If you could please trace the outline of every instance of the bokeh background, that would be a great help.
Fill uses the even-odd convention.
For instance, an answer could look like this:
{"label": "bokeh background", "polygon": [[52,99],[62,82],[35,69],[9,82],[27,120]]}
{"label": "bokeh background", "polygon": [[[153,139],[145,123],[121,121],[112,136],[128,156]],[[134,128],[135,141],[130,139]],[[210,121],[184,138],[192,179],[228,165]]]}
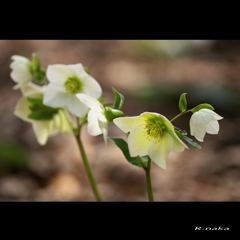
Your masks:
{"label": "bokeh background", "polygon": [[[19,92],[12,89],[14,84],[9,77],[10,70],[9,66],[11,56],[16,54],[25,56],[30,58],[33,52],[37,53],[44,67],[48,65],[57,63],[70,64],[81,62],[89,68],[94,78],[98,80],[102,86],[107,100],[113,101],[111,87],[115,87],[125,95],[126,99],[124,110],[127,115],[137,115],[144,111],[154,111],[164,114],[170,118],[178,114],[178,97],[183,92],[187,92],[190,107],[203,102],[208,102],[214,105],[218,113],[225,117],[220,123],[220,135],[207,135],[202,146],[202,150],[190,150],[177,154],[172,154],[169,158],[167,171],[152,165],[152,178],[156,200],[163,201],[238,201],[240,197],[240,47],[240,41],[174,40],[90,40],[0,40],[0,47],[0,196],[0,200],[67,201],[94,201],[74,138],[69,135],[60,135],[51,138],[46,146],[39,146],[35,139],[31,126],[17,118],[13,114],[15,105],[20,96]],[[100,190],[106,201],[145,201],[146,196],[144,171],[127,163],[119,149],[110,141],[106,147],[100,137],[90,137],[84,129],[83,137],[93,170],[99,185]],[[188,129],[189,115],[175,122],[177,126]],[[110,134],[116,136],[122,136],[121,132],[111,124]]]}

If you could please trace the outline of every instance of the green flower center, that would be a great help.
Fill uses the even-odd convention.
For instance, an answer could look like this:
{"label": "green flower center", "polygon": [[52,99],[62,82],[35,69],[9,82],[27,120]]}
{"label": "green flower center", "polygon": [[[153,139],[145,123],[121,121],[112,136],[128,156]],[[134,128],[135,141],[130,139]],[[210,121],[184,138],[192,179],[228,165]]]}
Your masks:
{"label": "green flower center", "polygon": [[76,76],[71,76],[73,77],[69,77],[65,83],[65,85],[64,85],[67,92],[72,93],[70,94],[75,94],[81,92],[83,89],[83,84],[81,80]]}
{"label": "green flower center", "polygon": [[158,116],[154,116],[148,116],[146,119],[145,129],[146,131],[147,136],[158,140],[161,139],[168,129],[168,127],[166,125],[165,120]]}

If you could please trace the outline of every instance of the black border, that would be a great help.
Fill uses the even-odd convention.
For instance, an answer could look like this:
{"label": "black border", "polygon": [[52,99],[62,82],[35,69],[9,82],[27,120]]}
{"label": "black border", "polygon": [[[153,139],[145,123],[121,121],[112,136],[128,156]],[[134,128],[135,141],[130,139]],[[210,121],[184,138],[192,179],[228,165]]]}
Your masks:
{"label": "black border", "polygon": [[[68,234],[78,233],[79,238],[83,235],[91,237],[96,236],[97,238],[108,237],[112,239],[134,237],[134,238],[146,236],[149,238],[154,236],[161,239],[163,234],[170,236],[186,236],[184,234],[191,234],[195,235],[204,234],[224,234],[229,235],[238,232],[240,223],[234,219],[234,215],[238,217],[240,213],[240,203],[236,202],[156,202],[152,203],[144,202],[102,202],[100,203],[92,202],[1,202],[0,207],[1,219],[0,217],[1,232],[7,231],[10,235],[9,228],[15,231],[26,229],[26,231],[35,230],[43,233],[44,230],[50,230],[57,234],[64,232]],[[226,229],[224,230],[193,230],[200,225],[202,228],[209,227],[221,227]],[[226,230],[227,226],[230,230]]]}

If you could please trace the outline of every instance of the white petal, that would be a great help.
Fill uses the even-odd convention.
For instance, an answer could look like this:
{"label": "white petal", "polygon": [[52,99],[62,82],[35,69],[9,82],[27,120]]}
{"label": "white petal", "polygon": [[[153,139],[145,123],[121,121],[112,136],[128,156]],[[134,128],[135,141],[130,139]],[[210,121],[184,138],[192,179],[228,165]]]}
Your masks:
{"label": "white petal", "polygon": [[173,144],[172,148],[173,146],[172,150],[176,152],[181,152],[185,150],[185,148],[188,149],[188,146],[178,137],[176,133],[175,134],[172,140],[173,140]]}
{"label": "white petal", "polygon": [[193,125],[199,125],[206,124],[215,118],[213,116],[210,112],[206,111],[203,111],[208,109],[202,109],[199,111],[194,113],[191,117],[190,122],[192,122]]}
{"label": "white petal", "polygon": [[224,118],[220,116],[220,115],[213,111],[209,109],[201,109],[200,111],[213,115],[211,116],[216,120],[221,120]]}
{"label": "white petal", "polygon": [[32,80],[32,75],[30,69],[30,61],[27,59],[23,57],[19,56],[14,56],[12,57],[13,61],[10,65],[10,67],[12,70],[10,75],[14,82],[18,83],[22,83],[27,82]]}
{"label": "white petal", "polygon": [[151,140],[148,138],[147,137],[145,132],[144,127],[140,126],[141,127],[134,128],[130,133],[127,140],[129,148],[130,155],[133,157],[140,156],[144,156],[148,154],[149,147],[151,143]]}
{"label": "white petal", "polygon": [[144,124],[144,118],[140,116],[135,116],[137,117],[123,117],[115,118],[113,121],[117,127],[121,129],[123,132],[127,133],[131,131],[135,128],[139,126]]}
{"label": "white petal", "polygon": [[102,94],[102,90],[101,87],[97,81],[89,75],[87,75],[82,78],[81,79],[84,85],[83,92],[95,98],[99,98]]}
{"label": "white petal", "polygon": [[47,69],[47,77],[50,83],[54,83],[55,85],[63,87],[65,82],[68,78],[76,75],[74,71],[67,65],[60,64],[57,64],[53,65],[49,65]]}
{"label": "white petal", "polygon": [[23,96],[28,97],[38,97],[42,96],[42,95],[44,91],[44,87],[39,86],[31,82],[26,83],[28,84],[22,84],[18,85],[23,95]]}
{"label": "white petal", "polygon": [[34,122],[33,125],[33,129],[38,142],[41,145],[45,145],[47,141],[49,134],[49,129],[48,131],[49,125],[48,126],[49,122],[50,121],[37,121],[39,122]]}
{"label": "white petal", "polygon": [[102,105],[99,101],[92,97],[88,95],[80,93],[76,95],[79,100],[88,107],[92,110],[95,111],[99,112],[103,112],[104,110]]}
{"label": "white petal", "polygon": [[81,64],[76,64],[74,65],[68,65],[75,73],[80,79],[83,82],[84,86],[83,92],[97,99],[98,98],[102,95],[102,91],[101,87],[97,81],[90,75],[85,71],[83,65]]}
{"label": "white petal", "polygon": [[93,112],[95,111],[89,111],[88,116],[88,124],[87,128],[90,135],[95,136],[102,134],[102,130],[99,125],[98,119],[95,113]]}
{"label": "white petal", "polygon": [[69,111],[73,114],[79,117],[82,117],[87,113],[88,109],[83,103],[79,101],[79,100],[76,96],[72,95],[67,95],[66,102],[66,104],[65,104]]}
{"label": "white petal", "polygon": [[15,55],[10,58],[14,61],[17,61],[26,63],[30,63],[29,59],[28,59],[25,57],[19,55]]}
{"label": "white petal", "polygon": [[173,147],[173,143],[172,138],[167,135],[161,139],[162,140],[158,142],[151,145],[149,149],[149,155],[152,161],[156,163],[158,166],[164,169],[166,169],[166,163],[168,155],[170,151]]}
{"label": "white petal", "polygon": [[219,130],[219,124],[217,120],[212,120],[211,123],[210,121],[206,127],[206,129],[207,133],[212,134],[218,134]]}
{"label": "white petal", "polygon": [[68,94],[62,91],[62,89],[53,84],[49,83],[44,90],[44,98],[43,100],[44,104],[53,107],[62,107],[66,106],[66,102],[68,97]]}
{"label": "white petal", "polygon": [[196,125],[193,131],[193,134],[191,130],[191,135],[195,137],[198,141],[203,142],[204,136],[205,138],[206,130],[206,126],[204,125],[198,125],[197,127]]}
{"label": "white petal", "polygon": [[16,107],[15,108],[14,114],[18,117],[23,120],[31,123],[32,122],[28,117],[28,116],[31,112],[30,111],[28,102],[26,98],[21,98],[17,103]]}

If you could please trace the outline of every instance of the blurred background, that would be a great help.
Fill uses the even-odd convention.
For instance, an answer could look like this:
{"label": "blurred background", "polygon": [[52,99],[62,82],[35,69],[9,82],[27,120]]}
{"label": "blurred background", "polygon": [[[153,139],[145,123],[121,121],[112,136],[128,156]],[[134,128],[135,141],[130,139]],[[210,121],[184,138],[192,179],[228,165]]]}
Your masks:
{"label": "blurred background", "polygon": [[[13,115],[15,105],[20,96],[19,92],[12,89],[14,85],[9,76],[10,72],[9,66],[11,55],[21,55],[30,58],[33,52],[37,53],[41,60],[43,66],[59,63],[68,64],[82,63],[90,69],[91,74],[102,85],[107,101],[113,101],[111,87],[116,88],[125,95],[126,101],[124,107],[126,115],[137,115],[144,111],[153,111],[161,113],[170,118],[178,114],[178,97],[183,92],[187,92],[190,107],[203,102],[210,102],[224,119],[220,123],[220,135],[206,135],[205,141],[202,145],[202,150],[189,150],[182,153],[170,154],[167,170],[162,170],[153,164],[152,171],[152,178],[155,195],[155,199],[161,201],[233,201],[240,200],[240,47],[240,41],[174,40],[100,40],[0,40],[0,47],[0,163],[0,200],[67,201],[94,201],[74,138],[69,135],[60,135],[50,138],[46,146],[41,146],[37,143],[30,124],[24,122]],[[99,184],[99,188],[106,201],[146,201],[145,176],[142,170],[127,163],[121,152],[111,141],[105,146],[101,137],[90,137],[84,129],[83,138],[93,171]],[[188,130],[189,115],[176,121],[176,125]],[[109,133],[113,136],[123,136],[119,130],[111,125]]]}

